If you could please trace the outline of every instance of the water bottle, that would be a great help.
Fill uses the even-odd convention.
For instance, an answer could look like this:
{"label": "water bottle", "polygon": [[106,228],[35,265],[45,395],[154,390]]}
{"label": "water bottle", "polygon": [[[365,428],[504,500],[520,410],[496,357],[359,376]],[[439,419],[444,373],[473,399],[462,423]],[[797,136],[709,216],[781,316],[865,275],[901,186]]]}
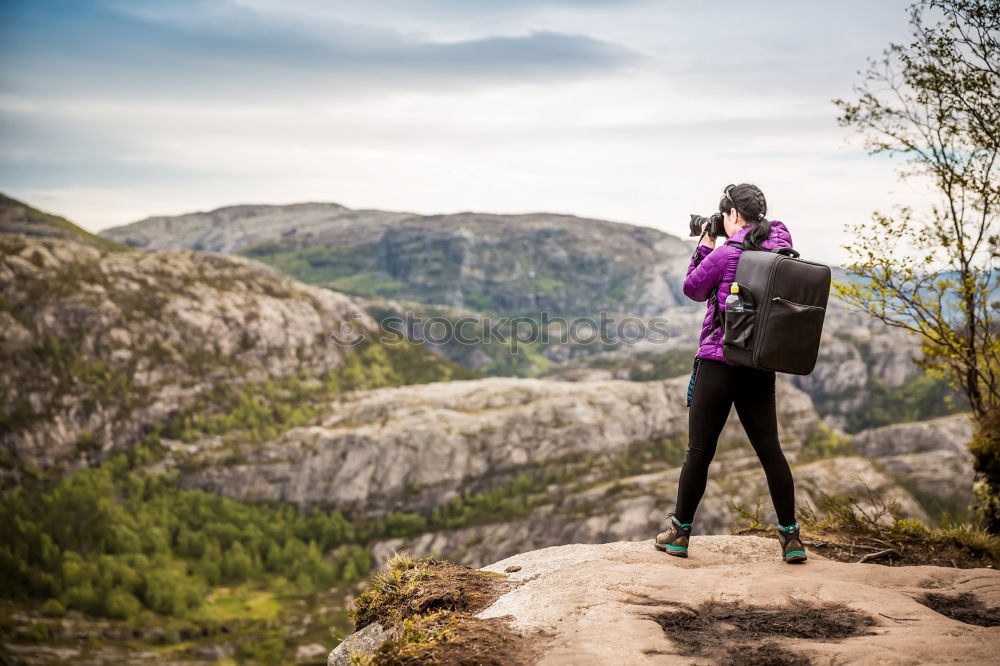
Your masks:
{"label": "water bottle", "polygon": [[744,312],[745,309],[743,301],[739,293],[739,287],[737,283],[733,282],[730,287],[730,293],[725,302],[725,308],[727,312]]}

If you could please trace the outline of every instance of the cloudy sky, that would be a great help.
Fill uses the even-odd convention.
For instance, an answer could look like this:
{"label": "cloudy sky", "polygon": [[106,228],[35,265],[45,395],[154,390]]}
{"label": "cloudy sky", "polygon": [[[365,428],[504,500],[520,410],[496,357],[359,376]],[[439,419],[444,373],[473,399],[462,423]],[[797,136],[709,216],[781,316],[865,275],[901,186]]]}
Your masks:
{"label": "cloudy sky", "polygon": [[906,40],[908,1],[772,2],[702,2],[658,0],[380,0],[0,0],[0,191],[96,230],[155,215],[183,213],[241,203],[337,202],[351,207],[441,213],[469,210],[507,213],[551,211],[651,226],[683,235],[689,212],[710,213],[724,184],[756,182],[769,198],[769,218],[785,220],[806,257],[842,263],[843,224],[868,218],[873,210],[928,200],[917,184],[899,182],[892,160],[867,156],[859,137],[837,124],[833,98],[849,97],[868,56],[878,56],[889,42]]}

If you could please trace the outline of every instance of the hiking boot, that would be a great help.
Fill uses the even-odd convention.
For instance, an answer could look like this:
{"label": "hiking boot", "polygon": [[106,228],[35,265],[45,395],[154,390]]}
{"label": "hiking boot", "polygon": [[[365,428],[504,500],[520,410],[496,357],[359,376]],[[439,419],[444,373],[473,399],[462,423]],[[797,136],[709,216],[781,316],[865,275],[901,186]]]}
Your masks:
{"label": "hiking boot", "polygon": [[669,527],[667,531],[658,534],[654,541],[654,545],[657,549],[679,557],[688,557],[688,551],[689,539],[691,535],[691,523],[681,524],[672,512],[665,518],[669,519]]}
{"label": "hiking boot", "polygon": [[782,546],[783,560],[787,563],[796,563],[805,561],[807,558],[804,546],[801,540],[799,532],[799,525],[796,521],[793,525],[787,527],[779,525],[777,530],[778,536]]}

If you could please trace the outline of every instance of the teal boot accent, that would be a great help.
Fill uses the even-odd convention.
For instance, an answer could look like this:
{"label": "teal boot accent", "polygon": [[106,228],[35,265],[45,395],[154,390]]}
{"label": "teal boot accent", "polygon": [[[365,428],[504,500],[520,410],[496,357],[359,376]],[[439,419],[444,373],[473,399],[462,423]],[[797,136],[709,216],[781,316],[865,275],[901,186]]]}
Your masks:
{"label": "teal boot accent", "polygon": [[778,536],[782,546],[783,560],[787,563],[797,563],[804,562],[807,558],[806,552],[799,533],[799,525],[796,521],[792,526],[779,526],[777,530]]}
{"label": "teal boot accent", "polygon": [[680,523],[676,517],[671,513],[666,518],[670,520],[668,530],[657,535],[654,541],[654,545],[657,549],[679,557],[688,557],[688,548],[692,525],[691,523]]}

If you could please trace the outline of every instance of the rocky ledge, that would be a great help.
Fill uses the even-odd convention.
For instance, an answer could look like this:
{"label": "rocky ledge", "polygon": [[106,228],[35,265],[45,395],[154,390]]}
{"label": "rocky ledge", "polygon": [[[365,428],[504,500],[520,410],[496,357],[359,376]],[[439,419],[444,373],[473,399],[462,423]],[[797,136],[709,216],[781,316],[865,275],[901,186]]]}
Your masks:
{"label": "rocky ledge", "polygon": [[[931,566],[895,567],[834,562],[812,553],[808,562],[789,566],[780,560],[777,540],[743,536],[694,536],[689,559],[671,557],[654,549],[651,541],[564,545],[518,554],[481,569],[506,576],[506,590],[486,608],[450,626],[471,628],[476,621],[502,622],[522,652],[505,651],[503,660],[488,663],[554,664],[831,663],[843,664],[994,663],[1000,644],[1000,573],[991,569],[963,570]],[[330,657],[330,663],[380,663],[378,649],[382,634],[394,635],[371,624],[364,634],[350,637]],[[443,630],[444,643],[462,642],[461,629]],[[425,658],[433,656],[433,646],[425,642],[417,648]],[[396,655],[413,648],[395,646]]]}

